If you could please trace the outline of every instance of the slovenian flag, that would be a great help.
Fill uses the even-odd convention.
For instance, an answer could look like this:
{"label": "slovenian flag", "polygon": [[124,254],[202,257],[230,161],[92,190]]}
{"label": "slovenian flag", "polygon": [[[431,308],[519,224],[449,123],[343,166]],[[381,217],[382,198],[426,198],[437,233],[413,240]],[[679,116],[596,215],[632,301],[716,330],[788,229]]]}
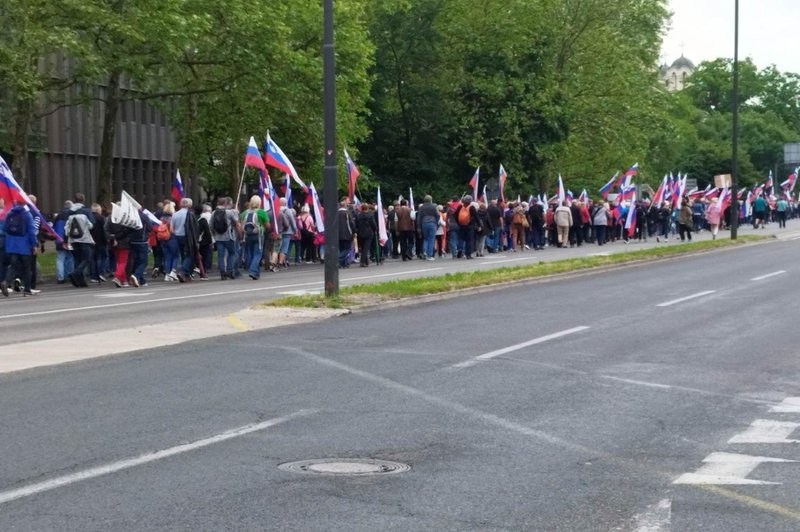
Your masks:
{"label": "slovenian flag", "polygon": [[324,212],[320,202],[319,197],[313,183],[311,183],[310,188],[310,192],[312,197],[314,212],[314,216],[316,223],[317,230],[320,234],[325,232],[324,216]]}
{"label": "slovenian flag", "polygon": [[253,136],[251,136],[245,152],[244,165],[246,167],[250,167],[255,168],[263,174],[267,173],[266,168]]}
{"label": "slovenian flag", "polygon": [[376,208],[378,231],[378,242],[380,246],[384,246],[388,239],[385,219],[383,215],[383,209],[381,197],[380,187],[378,187],[377,194],[377,204]]}
{"label": "slovenian flag", "polygon": [[622,174],[622,176],[625,180],[625,187],[627,188],[631,186],[631,181],[633,177],[637,174],[638,170],[638,162],[632,165],[626,170]]}
{"label": "slovenian flag", "polygon": [[628,236],[631,237],[634,232],[636,224],[636,203],[635,191],[634,191],[628,211],[626,221],[624,226],[627,231]]}
{"label": "slovenian flag", "polygon": [[504,186],[507,178],[507,174],[502,164],[501,163],[499,170],[498,182],[499,188],[499,198],[501,202],[504,202]]}
{"label": "slovenian flag", "polygon": [[579,201],[584,204],[587,203],[589,198],[586,189],[583,189],[579,197]]}
{"label": "slovenian flag", "polygon": [[470,180],[468,184],[472,189],[472,194],[473,198],[477,201],[478,197],[479,175],[479,167],[478,167]]}
{"label": "slovenian flag", "polygon": [[607,199],[608,194],[616,185],[617,180],[619,176],[619,172],[616,172],[608,182],[599,189],[599,192],[603,199]]}
{"label": "slovenian flag", "polygon": [[355,192],[357,178],[361,175],[357,167],[349,155],[346,149],[344,151],[346,169],[347,173],[348,181],[348,197],[353,200]]}
{"label": "slovenian flag", "polygon": [[0,157],[0,195],[5,201],[5,212],[12,207],[15,201],[25,204],[34,217],[39,219],[41,228],[54,237],[57,242],[62,243],[64,239],[55,232],[50,224],[42,215],[34,203],[29,199],[28,195],[15,180],[10,168],[2,157]]}
{"label": "slovenian flag", "polygon": [[182,182],[179,170],[176,170],[176,174],[172,181],[171,191],[171,195],[175,202],[179,204],[182,199],[184,194],[182,184]]}
{"label": "slovenian flag", "polygon": [[665,175],[662,180],[662,181],[654,195],[652,205],[657,206],[655,207],[660,207],[664,200],[665,191],[667,184],[667,175]]}
{"label": "slovenian flag", "polygon": [[264,144],[264,163],[269,166],[280,170],[285,173],[290,174],[304,192],[308,193],[308,188],[305,184],[299,177],[295,168],[289,159],[277,144],[271,138],[268,131]]}

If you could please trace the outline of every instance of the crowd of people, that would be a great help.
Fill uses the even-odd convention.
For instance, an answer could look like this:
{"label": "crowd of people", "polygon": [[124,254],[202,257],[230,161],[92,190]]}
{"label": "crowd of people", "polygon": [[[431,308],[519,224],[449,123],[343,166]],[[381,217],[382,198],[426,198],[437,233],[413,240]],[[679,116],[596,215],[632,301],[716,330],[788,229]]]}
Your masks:
{"label": "crowd of people", "polygon": [[[109,282],[117,287],[145,287],[154,280],[183,283],[208,279],[215,266],[220,280],[260,279],[262,272],[276,272],[300,263],[311,264],[324,261],[324,233],[317,230],[317,223],[308,205],[288,205],[283,197],[275,216],[263,209],[261,198],[255,195],[239,209],[229,197],[217,199],[216,206],[205,204],[197,206],[187,197],[177,204],[168,198],[158,204],[153,214],[139,208],[140,224],[120,224],[99,204],[86,205],[84,194],[77,193],[51,220],[39,220],[22,201],[7,207],[0,197],[0,292],[7,298],[12,290],[27,295],[37,294],[37,253],[42,252],[47,235],[42,229],[45,222],[64,242],[55,242],[55,275],[57,284],[69,283],[78,288]],[[389,258],[402,260],[469,259],[491,253],[576,247],[589,243],[601,246],[615,241],[646,240],[669,241],[669,237],[692,240],[692,234],[707,229],[714,239],[720,229],[730,224],[730,206],[721,210],[716,198],[691,200],[685,196],[679,208],[670,201],[654,206],[647,200],[618,203],[564,200],[550,205],[535,201],[475,201],[468,194],[438,205],[428,195],[416,207],[400,197],[379,214],[376,204],[354,203],[343,197],[337,210],[338,265],[346,269],[357,260],[362,268]],[[760,228],[773,221],[784,227],[787,219],[798,216],[798,203],[758,196],[753,202],[751,212],[741,220]]]}

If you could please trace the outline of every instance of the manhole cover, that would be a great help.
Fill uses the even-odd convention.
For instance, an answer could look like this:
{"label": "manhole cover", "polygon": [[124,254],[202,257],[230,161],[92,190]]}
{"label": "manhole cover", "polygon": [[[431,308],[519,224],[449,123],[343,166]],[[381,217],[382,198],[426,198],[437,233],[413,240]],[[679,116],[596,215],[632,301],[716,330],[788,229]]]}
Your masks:
{"label": "manhole cover", "polygon": [[279,465],[279,469],[297,473],[311,473],[325,475],[352,476],[360,476],[384,474],[391,474],[405,472],[411,469],[409,465],[391,461],[361,458],[350,459],[329,458],[331,459],[315,459],[284,463]]}

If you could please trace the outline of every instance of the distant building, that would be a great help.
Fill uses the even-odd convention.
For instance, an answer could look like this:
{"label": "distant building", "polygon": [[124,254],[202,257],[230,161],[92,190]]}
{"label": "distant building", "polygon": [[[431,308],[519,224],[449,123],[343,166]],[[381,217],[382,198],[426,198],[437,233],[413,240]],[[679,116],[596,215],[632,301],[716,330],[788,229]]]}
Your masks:
{"label": "distant building", "polygon": [[676,60],[669,66],[665,64],[661,65],[659,69],[659,78],[667,90],[672,91],[679,91],[685,88],[688,80],[695,69],[694,63],[683,55]]}

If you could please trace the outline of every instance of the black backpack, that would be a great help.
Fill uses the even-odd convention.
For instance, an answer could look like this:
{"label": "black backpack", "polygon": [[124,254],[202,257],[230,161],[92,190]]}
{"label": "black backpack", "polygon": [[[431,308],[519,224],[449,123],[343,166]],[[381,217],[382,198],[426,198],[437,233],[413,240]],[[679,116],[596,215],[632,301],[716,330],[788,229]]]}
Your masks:
{"label": "black backpack", "polygon": [[84,232],[76,217],[72,215],[71,219],[69,232],[68,237],[74,239],[79,239],[84,236]]}
{"label": "black backpack", "polygon": [[257,223],[257,215],[255,211],[249,210],[245,216],[244,230],[245,234],[250,235],[258,235],[259,231]]}
{"label": "black backpack", "polygon": [[225,209],[217,208],[213,213],[211,218],[212,226],[214,233],[219,234],[226,234],[228,231],[228,223],[227,214]]}
{"label": "black backpack", "polygon": [[22,211],[13,208],[8,214],[5,221],[5,232],[9,235],[19,237],[24,236],[25,232],[25,220]]}

